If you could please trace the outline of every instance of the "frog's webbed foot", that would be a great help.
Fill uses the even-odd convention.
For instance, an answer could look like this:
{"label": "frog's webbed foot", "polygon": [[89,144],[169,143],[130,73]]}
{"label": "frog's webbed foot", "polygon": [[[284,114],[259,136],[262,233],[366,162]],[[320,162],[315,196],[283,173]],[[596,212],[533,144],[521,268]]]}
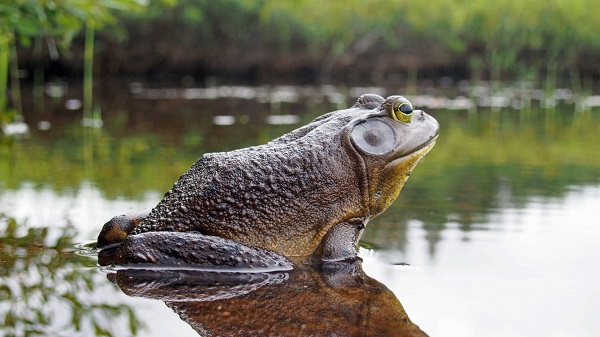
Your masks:
{"label": "frog's webbed foot", "polygon": [[147,217],[151,210],[152,209],[145,209],[127,213],[122,215],[116,216],[104,224],[102,229],[98,237],[96,247],[101,248],[124,241],[128,234],[132,231]]}
{"label": "frog's webbed foot", "polygon": [[224,238],[204,235],[198,232],[148,232],[128,236],[118,248],[99,252],[99,264],[104,265],[114,264],[121,265],[138,265],[143,264],[170,267],[181,267],[229,269],[265,268],[272,269],[290,269],[294,266],[288,259],[279,254],[267,249],[249,246]]}

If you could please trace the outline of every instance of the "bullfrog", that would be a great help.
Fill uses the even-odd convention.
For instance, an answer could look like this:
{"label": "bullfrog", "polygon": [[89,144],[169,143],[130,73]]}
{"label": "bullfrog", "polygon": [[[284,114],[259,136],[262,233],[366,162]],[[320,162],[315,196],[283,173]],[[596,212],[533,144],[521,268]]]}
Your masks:
{"label": "bullfrog", "polygon": [[402,96],[383,97],[373,94],[364,94],[350,108],[326,113],[308,124],[264,144],[227,152],[205,154],[185,172],[153,210],[136,212],[115,217],[105,224],[98,237],[97,248],[106,248],[107,253],[101,255],[100,264],[133,264],[249,267],[290,266],[296,263],[327,261],[341,261],[356,258],[358,241],[369,220],[383,212],[395,200],[418,161],[433,148],[439,133],[439,123],[421,110],[415,110],[410,102]]}

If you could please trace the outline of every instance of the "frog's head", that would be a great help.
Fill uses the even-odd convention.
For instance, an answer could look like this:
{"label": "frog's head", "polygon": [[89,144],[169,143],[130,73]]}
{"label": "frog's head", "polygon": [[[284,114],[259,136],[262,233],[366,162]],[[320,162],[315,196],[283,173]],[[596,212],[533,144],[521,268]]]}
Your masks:
{"label": "frog's head", "polygon": [[345,147],[356,156],[359,166],[358,176],[362,178],[360,182],[363,196],[363,204],[369,211],[371,217],[383,212],[396,198],[417,162],[433,148],[439,131],[439,124],[435,119],[421,110],[414,110],[411,103],[405,98],[401,96],[391,96],[385,99],[377,95],[362,95],[357,101],[353,108],[371,110],[352,120],[345,128],[343,140]]}
{"label": "frog's head", "polygon": [[[379,95],[368,94],[360,97],[351,108],[331,112],[321,116],[308,124],[266,144],[261,150],[269,149],[271,154],[261,165],[275,167],[269,178],[286,180],[285,188],[290,194],[284,206],[276,207],[277,211],[283,213],[281,224],[268,231],[272,242],[256,244],[282,253],[289,257],[294,256],[319,255],[333,257],[351,255],[366,223],[386,209],[395,200],[416,164],[433,147],[439,131],[439,123],[421,110],[414,110],[410,102],[402,96],[392,96],[385,99]],[[269,196],[262,204],[279,200],[277,196]],[[297,170],[281,169],[296,166]]]}

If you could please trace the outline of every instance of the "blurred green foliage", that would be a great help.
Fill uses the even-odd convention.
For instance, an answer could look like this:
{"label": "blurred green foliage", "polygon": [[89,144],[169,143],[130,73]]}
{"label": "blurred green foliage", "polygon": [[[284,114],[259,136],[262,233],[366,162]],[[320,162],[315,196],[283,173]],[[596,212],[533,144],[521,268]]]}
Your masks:
{"label": "blurred green foliage", "polygon": [[[160,80],[174,73],[202,78],[215,75],[253,81],[271,76],[281,81],[316,82],[319,78],[341,82],[353,76],[359,81],[393,81],[400,76],[416,77],[418,72],[430,75],[453,74],[474,79],[545,79],[548,72],[567,79],[571,73],[597,77],[600,69],[596,61],[600,56],[600,40],[596,38],[597,7],[592,0],[537,0],[463,1],[433,0],[428,2],[385,0],[342,1],[292,0],[164,0],[145,3],[140,0],[120,0],[57,2],[48,0],[39,2],[21,0],[0,6],[0,35],[9,36],[14,31],[26,45],[33,36],[42,36],[51,44],[58,41],[70,42],[88,18],[94,18],[96,30],[106,23],[117,23],[95,39],[102,41],[98,50],[104,71],[112,75],[127,74],[155,75]],[[64,62],[67,68],[80,69],[77,64]]]}
{"label": "blurred green foliage", "polygon": [[[369,29],[383,25],[391,32],[397,29],[412,30],[430,35],[457,51],[464,51],[469,43],[476,43],[493,47],[502,46],[502,40],[519,39],[505,46],[517,49],[527,46],[533,49],[541,49],[548,45],[581,46],[593,44],[597,47],[595,15],[591,9],[592,2],[588,0],[571,1],[557,0],[546,1],[530,0],[521,1],[505,0],[492,3],[480,0],[466,1],[433,0],[426,3],[410,1],[399,1],[382,0],[372,1],[333,2],[338,8],[327,8],[321,20],[326,32],[331,32],[358,28]],[[318,11],[319,1],[304,1],[308,5],[298,12],[306,25],[317,24],[310,15],[302,16],[307,12]],[[286,2],[270,1],[274,4],[282,4]],[[571,53],[575,50],[564,50],[563,53]]]}
{"label": "blurred green foliage", "polygon": [[512,0],[503,0],[492,2],[481,0],[468,1],[432,0],[427,2],[387,0],[353,1],[289,1],[267,0],[262,1],[240,0],[246,3],[261,4],[260,9],[264,22],[271,22],[285,16],[291,24],[298,26],[303,33],[322,42],[350,46],[371,31],[377,30],[388,46],[409,53],[413,46],[402,42],[419,43],[410,37],[423,38],[443,47],[446,52],[473,60],[477,59],[488,67],[499,67],[501,71],[507,71],[516,65],[544,67],[548,64],[559,63],[565,67],[571,67],[582,54],[590,52],[600,53],[600,41],[597,37],[597,8],[592,0],[551,0],[547,1],[531,0],[518,1]]}
{"label": "blurred green foliage", "polygon": [[481,68],[514,74],[545,71],[549,65],[559,64],[560,70],[575,67],[587,54],[600,55],[600,41],[597,37],[597,8],[592,0],[526,0],[522,1],[502,0],[491,3],[483,0],[465,1],[435,0],[424,2],[401,0],[324,1],[310,0],[227,0],[223,1],[181,0],[176,5],[157,2],[150,4],[149,10],[137,17],[142,23],[147,20],[165,23],[177,18],[182,26],[188,26],[199,43],[209,42],[211,37],[232,39],[241,44],[254,39],[269,40],[272,47],[292,48],[294,43],[311,49],[322,56],[363,53],[376,44],[387,50],[423,56],[423,44],[434,49],[444,58],[453,62],[468,62],[475,71]]}
{"label": "blurred green foliage", "polygon": [[139,10],[146,4],[146,0],[87,0],[67,1],[45,0],[1,0],[0,5],[0,37],[5,40],[17,38],[22,45],[29,46],[32,39],[40,37],[48,39],[48,43],[56,42],[66,48],[70,45],[74,37],[85,25],[88,20],[93,20],[97,28],[115,22],[114,10],[134,11]]}
{"label": "blurred green foliage", "polygon": [[[85,26],[92,39],[86,43],[86,73],[86,79],[89,83],[86,96],[91,96],[91,67],[93,47],[93,31],[115,21],[112,10],[137,11],[145,5],[146,0],[79,0],[75,1],[35,0],[1,0],[0,5],[0,125],[5,124],[7,119],[12,122],[12,116],[21,114],[21,99],[19,79],[19,70],[16,46],[17,41],[26,48],[30,47],[32,40],[37,40],[36,54],[41,52],[42,41],[46,41],[50,57],[54,59],[58,58],[58,45],[63,51],[67,51],[77,33]],[[12,98],[14,109],[8,109],[6,96],[9,73],[12,80]],[[86,97],[86,104],[91,104],[91,97]]]}

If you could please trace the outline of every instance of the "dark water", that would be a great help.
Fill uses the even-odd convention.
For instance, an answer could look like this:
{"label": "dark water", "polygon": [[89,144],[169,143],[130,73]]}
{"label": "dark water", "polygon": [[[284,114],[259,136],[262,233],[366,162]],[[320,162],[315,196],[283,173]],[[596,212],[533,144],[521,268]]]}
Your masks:
{"label": "dark water", "polygon": [[[138,84],[101,91],[102,128],[82,127],[76,91],[55,83],[46,87],[45,105],[28,102],[24,118],[30,132],[0,138],[0,310],[4,335],[93,335],[192,336],[203,329],[217,331],[214,322],[225,322],[234,331],[258,331],[268,326],[275,335],[307,335],[323,322],[337,322],[348,336],[366,331],[359,328],[392,326],[403,321],[415,333],[413,322],[430,336],[597,336],[600,332],[597,316],[600,311],[600,224],[597,217],[600,204],[600,113],[597,96],[579,97],[566,90],[549,93],[534,90],[508,89],[491,95],[485,87],[434,91],[408,97],[416,107],[423,107],[441,123],[441,135],[435,148],[418,165],[396,202],[382,215],[370,222],[362,238],[362,264],[346,272],[309,270],[218,279],[196,274],[133,273],[97,268],[95,253],[86,249],[84,244],[94,240],[103,222],[117,214],[154,206],[179,176],[204,152],[221,151],[262,143],[304,124],[321,113],[349,106],[357,95],[366,92],[397,94],[393,90],[378,88],[221,87],[208,89],[149,90]],[[288,319],[286,327],[300,330],[278,330],[274,322]]]}

